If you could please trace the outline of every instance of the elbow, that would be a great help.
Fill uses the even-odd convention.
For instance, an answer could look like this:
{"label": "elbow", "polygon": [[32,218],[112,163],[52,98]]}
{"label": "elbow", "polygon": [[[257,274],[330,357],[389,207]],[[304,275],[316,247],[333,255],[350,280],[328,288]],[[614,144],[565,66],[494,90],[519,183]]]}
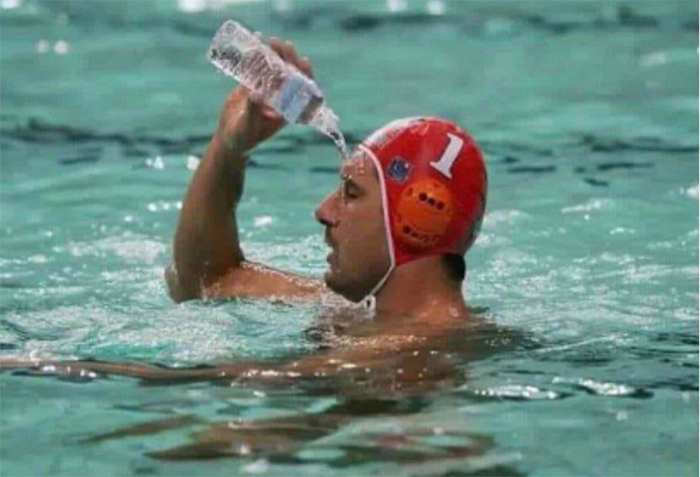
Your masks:
{"label": "elbow", "polygon": [[197,294],[184,288],[180,282],[176,267],[172,263],[164,269],[164,277],[167,287],[169,296],[175,303],[179,303],[193,299],[198,298]]}

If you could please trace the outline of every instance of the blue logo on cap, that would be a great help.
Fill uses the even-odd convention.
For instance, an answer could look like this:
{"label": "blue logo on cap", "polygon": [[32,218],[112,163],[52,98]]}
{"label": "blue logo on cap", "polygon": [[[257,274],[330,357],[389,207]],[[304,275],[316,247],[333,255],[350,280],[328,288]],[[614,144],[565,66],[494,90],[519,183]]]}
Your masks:
{"label": "blue logo on cap", "polygon": [[400,183],[404,183],[407,179],[409,175],[412,166],[408,161],[401,157],[395,157],[391,162],[388,168],[388,174],[389,178],[396,182]]}

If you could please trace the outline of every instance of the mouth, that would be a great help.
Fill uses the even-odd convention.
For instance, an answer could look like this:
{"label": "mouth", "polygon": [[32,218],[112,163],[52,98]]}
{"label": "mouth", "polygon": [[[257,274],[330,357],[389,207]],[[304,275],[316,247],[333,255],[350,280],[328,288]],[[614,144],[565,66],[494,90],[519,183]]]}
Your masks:
{"label": "mouth", "polygon": [[337,257],[338,253],[336,248],[330,243],[327,242],[330,249],[329,252],[326,257],[326,262],[333,268],[337,262]]}
{"label": "mouth", "polygon": [[332,266],[335,264],[337,256],[337,254],[335,250],[331,250],[328,254],[326,258],[327,263]]}
{"label": "mouth", "polygon": [[332,238],[328,229],[327,229],[323,239],[330,250],[326,258],[326,262],[333,268],[337,263],[338,251],[336,242]]}

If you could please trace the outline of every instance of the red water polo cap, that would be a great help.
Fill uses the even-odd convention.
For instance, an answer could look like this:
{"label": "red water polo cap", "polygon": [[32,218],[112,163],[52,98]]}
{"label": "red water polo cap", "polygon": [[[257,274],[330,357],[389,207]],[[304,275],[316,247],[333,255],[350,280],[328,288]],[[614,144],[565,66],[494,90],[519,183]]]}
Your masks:
{"label": "red water polo cap", "polygon": [[452,122],[434,117],[415,117],[395,121],[375,132],[359,146],[372,160],[379,173],[382,189],[386,230],[390,231],[388,239],[392,260],[392,268],[426,256],[442,254],[465,254],[474,242],[480,229],[487,199],[487,174],[481,151],[471,136]]}

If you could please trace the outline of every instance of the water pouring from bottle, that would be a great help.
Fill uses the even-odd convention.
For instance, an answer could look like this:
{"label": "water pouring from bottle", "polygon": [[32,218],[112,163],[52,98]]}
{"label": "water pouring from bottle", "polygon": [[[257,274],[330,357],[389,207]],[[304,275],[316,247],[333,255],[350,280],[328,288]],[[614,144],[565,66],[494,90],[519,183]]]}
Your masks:
{"label": "water pouring from bottle", "polygon": [[297,123],[309,125],[331,138],[344,161],[349,155],[345,139],[339,127],[339,119],[326,103],[323,93],[316,83],[293,65],[286,62],[267,45],[237,22],[227,21],[217,31],[208,50],[208,58],[221,72],[233,78],[246,87],[258,93],[266,104],[274,108],[290,124]]}
{"label": "water pouring from bottle", "polygon": [[334,143],[339,152],[342,160],[345,160],[349,158],[349,151],[344,136],[339,128],[338,124],[337,117],[329,107],[328,109],[330,118],[325,120],[316,121],[312,120],[309,124],[310,125],[329,137]]}

